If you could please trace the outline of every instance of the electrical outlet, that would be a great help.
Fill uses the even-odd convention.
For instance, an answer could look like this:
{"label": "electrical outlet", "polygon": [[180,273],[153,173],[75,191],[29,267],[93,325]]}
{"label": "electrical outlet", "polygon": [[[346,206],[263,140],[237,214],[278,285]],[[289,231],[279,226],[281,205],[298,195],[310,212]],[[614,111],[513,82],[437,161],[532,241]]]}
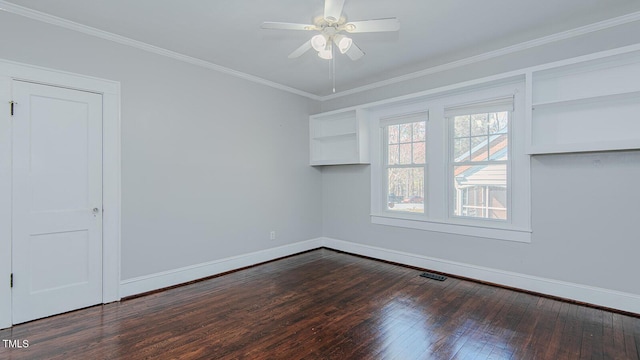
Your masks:
{"label": "electrical outlet", "polygon": [[276,233],[275,231],[271,231],[270,234],[270,240],[275,240],[276,238]]}

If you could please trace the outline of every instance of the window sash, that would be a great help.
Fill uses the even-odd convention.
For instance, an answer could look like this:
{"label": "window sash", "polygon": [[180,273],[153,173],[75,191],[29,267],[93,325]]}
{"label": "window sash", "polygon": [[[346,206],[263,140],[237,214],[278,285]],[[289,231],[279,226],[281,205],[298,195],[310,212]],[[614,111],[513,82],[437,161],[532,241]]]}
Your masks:
{"label": "window sash", "polygon": [[[382,174],[383,190],[382,196],[384,200],[383,204],[384,204],[383,208],[385,212],[397,214],[398,213],[423,216],[426,214],[428,201],[427,200],[427,169],[426,165],[423,164],[419,165],[402,165],[398,166],[394,165],[390,166],[384,166]],[[418,196],[422,198],[422,211],[403,210],[393,209],[389,207],[390,202],[388,197],[392,194],[397,197],[398,195],[395,191],[392,193],[390,188],[389,179],[389,171],[394,169],[416,169],[422,171],[422,185],[420,195],[413,195],[409,193],[406,194],[407,196],[402,195],[403,203],[405,199],[410,200],[414,196]],[[408,187],[405,191],[409,192]],[[398,201],[394,201],[395,204]]]}
{"label": "window sash", "polygon": [[[449,190],[447,203],[449,204],[448,217],[452,219],[475,222],[493,222],[512,223],[512,194],[511,175],[513,158],[512,153],[512,143],[514,98],[510,96],[487,101],[475,102],[445,109],[444,116],[448,129],[447,146],[449,150],[446,159],[448,172],[447,181]],[[506,198],[505,205],[506,219],[499,219],[481,216],[456,215],[456,202],[465,201],[457,198],[455,182],[456,178],[455,171],[456,167],[480,167],[494,165],[504,165],[506,174],[505,185]],[[455,143],[457,139],[471,139],[474,135],[455,137],[455,117],[508,111],[507,124],[507,158],[503,160],[490,160],[489,144],[487,147],[487,159],[480,161],[469,160],[456,162],[455,155]],[[488,203],[481,206],[483,212],[489,213],[490,209]],[[476,186],[483,186],[487,189],[492,185],[488,184],[480,184]],[[479,137],[490,137],[490,134],[476,136]],[[461,208],[470,208],[462,203]]]}
{"label": "window sash", "polygon": [[[379,125],[382,130],[382,144],[383,158],[381,169],[382,185],[383,183],[381,196],[384,211],[389,213],[425,216],[426,213],[427,199],[427,158],[426,149],[428,141],[428,134],[426,130],[428,113],[424,111],[385,118],[381,120]],[[422,199],[422,211],[417,211],[394,209],[389,208],[389,197],[392,193],[390,188],[389,179],[389,172],[394,169],[419,169],[422,173],[422,187],[420,192]],[[411,124],[414,123],[423,123],[425,130],[424,140],[416,140],[412,129],[411,138],[407,141],[402,141],[398,138],[397,143],[389,144],[389,128],[398,125]],[[389,158],[390,146],[399,146],[400,144],[411,145],[411,163],[395,163],[391,164]],[[412,163],[415,159],[414,146],[417,143],[425,143],[425,149],[424,162],[416,163]],[[394,196],[400,196],[394,192],[393,192]],[[404,199],[406,194],[401,194]],[[400,155],[398,155],[398,161],[400,161]],[[407,194],[409,197],[414,195]]]}

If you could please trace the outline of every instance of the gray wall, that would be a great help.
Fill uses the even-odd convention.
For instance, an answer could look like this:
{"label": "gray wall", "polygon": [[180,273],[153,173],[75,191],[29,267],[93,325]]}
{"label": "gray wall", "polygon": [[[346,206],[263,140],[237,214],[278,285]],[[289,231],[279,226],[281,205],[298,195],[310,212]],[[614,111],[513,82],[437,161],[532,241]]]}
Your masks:
{"label": "gray wall", "polygon": [[323,172],[324,235],[331,238],[490,268],[636,294],[640,294],[640,283],[637,279],[640,242],[637,230],[640,196],[627,181],[640,177],[640,151],[625,152],[534,156],[532,160],[532,243],[519,243],[370,224],[370,166],[362,165],[324,167]]}
{"label": "gray wall", "polygon": [[[326,237],[490,268],[632,293],[640,295],[640,283],[637,279],[640,238],[637,228],[640,217],[640,193],[634,189],[640,173],[640,151],[533,156],[531,161],[532,197],[532,243],[519,243],[376,225],[370,223],[370,167],[366,165],[323,167],[323,233]],[[322,106],[323,111],[371,102],[490,75],[611,48],[637,43],[640,24],[636,23],[486,61],[449,71],[325,102]]]}
{"label": "gray wall", "polygon": [[[122,280],[306,240],[321,236],[321,172],[308,166],[308,114],[312,105],[307,99],[271,88],[133,48],[0,11],[0,58],[122,82]],[[269,241],[270,230],[277,230],[277,240]]]}

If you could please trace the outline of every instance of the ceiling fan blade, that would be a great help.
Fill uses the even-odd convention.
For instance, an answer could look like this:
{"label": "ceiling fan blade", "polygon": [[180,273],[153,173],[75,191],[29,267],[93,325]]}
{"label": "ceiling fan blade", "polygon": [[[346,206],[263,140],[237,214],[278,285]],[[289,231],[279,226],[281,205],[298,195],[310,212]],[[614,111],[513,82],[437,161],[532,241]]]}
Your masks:
{"label": "ceiling fan blade", "polygon": [[312,40],[308,40],[290,54],[287,57],[291,59],[296,58],[300,56],[310,49],[312,48],[311,41]]}
{"label": "ceiling fan blade", "polygon": [[400,28],[400,21],[396,18],[387,18],[383,19],[379,19],[360,21],[356,21],[350,22],[344,25],[345,32],[353,33],[376,32],[381,32],[398,31]]}
{"label": "ceiling fan blade", "polygon": [[344,3],[345,0],[325,0],[324,13],[324,19],[331,23],[338,22],[341,16]]}
{"label": "ceiling fan blade", "polygon": [[366,54],[354,43],[352,43],[348,50],[345,53],[350,59],[354,61],[358,60],[364,56]]}
{"label": "ceiling fan blade", "polygon": [[278,22],[264,22],[261,26],[262,29],[288,30],[316,30],[317,28],[315,25],[305,24],[290,23]]}

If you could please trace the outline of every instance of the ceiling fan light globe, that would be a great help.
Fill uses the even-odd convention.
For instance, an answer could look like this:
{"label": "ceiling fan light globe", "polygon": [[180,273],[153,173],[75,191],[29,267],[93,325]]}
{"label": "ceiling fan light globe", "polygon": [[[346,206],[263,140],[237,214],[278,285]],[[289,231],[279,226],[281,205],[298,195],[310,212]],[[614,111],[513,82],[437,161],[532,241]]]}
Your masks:
{"label": "ceiling fan light globe", "polygon": [[332,51],[329,49],[323,49],[320,51],[318,51],[318,56],[323,59],[328,60],[332,59]]}
{"label": "ceiling fan light globe", "polygon": [[342,54],[345,54],[351,47],[353,43],[352,39],[346,36],[339,34],[335,36],[334,37],[334,41],[339,50]]}
{"label": "ceiling fan light globe", "polygon": [[318,35],[313,36],[311,40],[311,44],[313,48],[317,51],[320,51],[325,49],[326,45],[327,42],[325,37],[321,34],[316,34]]}

